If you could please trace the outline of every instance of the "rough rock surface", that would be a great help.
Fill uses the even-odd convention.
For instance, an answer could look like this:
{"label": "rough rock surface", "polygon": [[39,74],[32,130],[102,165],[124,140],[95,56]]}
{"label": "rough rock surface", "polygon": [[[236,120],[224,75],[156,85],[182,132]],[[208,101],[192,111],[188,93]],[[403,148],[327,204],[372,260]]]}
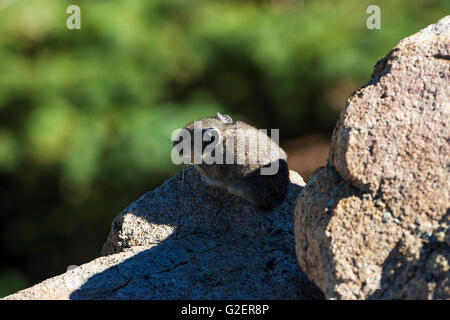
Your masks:
{"label": "rough rock surface", "polygon": [[72,270],[8,297],[8,299],[299,299],[323,299],[323,293],[300,271],[295,254],[295,242],[293,228],[293,215],[296,197],[304,185],[302,178],[295,171],[290,173],[291,183],[286,201],[271,212],[261,212],[242,200],[221,190],[206,186],[197,171],[192,167],[188,167],[155,190],[144,195],[115,218],[110,235],[103,248],[104,256]]}
{"label": "rough rock surface", "polygon": [[403,40],[385,57],[377,63],[369,83],[354,93],[348,100],[334,131],[327,167],[318,169],[299,197],[295,217],[296,251],[301,268],[322,290],[328,299],[364,299],[371,298],[450,299],[450,237],[448,229],[450,220],[450,15],[438,22]]}

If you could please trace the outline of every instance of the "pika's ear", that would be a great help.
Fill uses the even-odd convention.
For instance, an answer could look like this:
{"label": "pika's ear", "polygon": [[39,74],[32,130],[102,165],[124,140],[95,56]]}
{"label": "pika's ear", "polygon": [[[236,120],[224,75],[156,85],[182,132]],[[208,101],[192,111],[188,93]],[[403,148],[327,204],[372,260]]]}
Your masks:
{"label": "pika's ear", "polygon": [[232,118],[228,115],[222,115],[219,113],[217,113],[217,117],[224,123],[229,124],[233,123],[233,122]]}

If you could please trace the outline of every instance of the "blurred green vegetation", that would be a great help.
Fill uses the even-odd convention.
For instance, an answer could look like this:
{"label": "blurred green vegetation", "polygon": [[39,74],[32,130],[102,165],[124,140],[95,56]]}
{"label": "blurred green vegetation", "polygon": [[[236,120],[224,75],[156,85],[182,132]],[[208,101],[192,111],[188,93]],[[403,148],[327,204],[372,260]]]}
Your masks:
{"label": "blurred green vegetation", "polygon": [[[68,265],[84,263],[98,256],[114,216],[142,194],[157,186],[179,169],[170,162],[170,132],[195,119],[223,112],[265,128],[280,128],[281,139],[317,132],[331,133],[338,114],[329,93],[339,91],[347,83],[362,85],[368,80],[375,62],[401,40],[450,13],[450,1],[427,0],[345,1],[326,0],[282,1],[143,0],[109,1],[0,0],[0,255],[0,297],[54,275],[63,273]],[[366,9],[372,3],[381,7],[382,25],[381,30],[368,30]],[[66,9],[71,3],[81,6],[81,30],[68,30]]]}

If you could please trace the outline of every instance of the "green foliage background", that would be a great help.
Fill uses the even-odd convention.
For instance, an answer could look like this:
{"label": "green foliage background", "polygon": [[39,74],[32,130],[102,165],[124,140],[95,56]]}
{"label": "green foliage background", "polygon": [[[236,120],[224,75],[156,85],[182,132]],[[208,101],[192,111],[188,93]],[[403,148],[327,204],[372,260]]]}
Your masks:
{"label": "green foliage background", "polygon": [[[222,112],[264,128],[280,128],[282,140],[314,132],[330,133],[339,114],[331,107],[326,93],[344,82],[366,83],[374,64],[402,39],[450,13],[450,1],[429,0],[349,1],[322,0],[284,1],[140,0],[109,1],[0,0],[0,297],[62,272],[71,264],[81,264],[98,256],[114,216],[145,192],[155,187],[178,170],[170,161],[170,132],[195,119]],[[82,30],[66,29],[66,9],[71,3],[81,6]],[[368,30],[366,9],[371,3],[381,6],[382,26],[381,30]]]}

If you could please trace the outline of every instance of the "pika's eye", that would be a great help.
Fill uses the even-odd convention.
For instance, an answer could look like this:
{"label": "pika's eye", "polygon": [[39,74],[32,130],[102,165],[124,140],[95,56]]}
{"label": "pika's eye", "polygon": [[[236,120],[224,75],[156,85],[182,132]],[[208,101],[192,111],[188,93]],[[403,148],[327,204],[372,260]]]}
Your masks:
{"label": "pika's eye", "polygon": [[215,138],[219,138],[220,134],[217,128],[215,127],[211,127],[203,129],[203,139],[204,141],[213,142],[217,139]]}

